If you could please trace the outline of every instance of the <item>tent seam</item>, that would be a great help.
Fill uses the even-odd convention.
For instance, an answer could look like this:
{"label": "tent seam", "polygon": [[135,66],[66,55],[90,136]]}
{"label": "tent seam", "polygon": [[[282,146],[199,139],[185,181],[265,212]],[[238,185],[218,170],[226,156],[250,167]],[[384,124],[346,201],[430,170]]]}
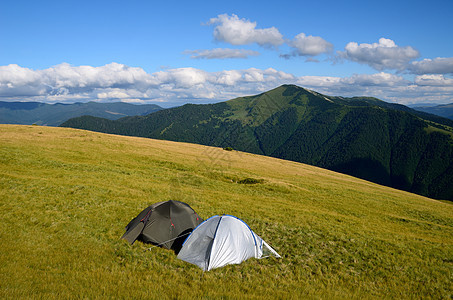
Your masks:
{"label": "tent seam", "polygon": [[220,216],[219,222],[218,223],[216,227],[216,229],[214,233],[213,240],[211,248],[211,253],[210,253],[208,262],[207,267],[207,271],[209,268],[209,267],[211,260],[212,248],[214,244],[215,238],[223,216]]}

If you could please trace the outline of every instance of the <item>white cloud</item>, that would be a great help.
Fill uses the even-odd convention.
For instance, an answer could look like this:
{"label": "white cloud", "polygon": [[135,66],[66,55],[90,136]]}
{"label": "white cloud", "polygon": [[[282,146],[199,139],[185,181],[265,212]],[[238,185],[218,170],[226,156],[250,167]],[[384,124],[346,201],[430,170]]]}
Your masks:
{"label": "white cloud", "polygon": [[271,68],[265,69],[252,68],[240,70],[229,70],[210,72],[194,68],[184,68],[168,69],[153,73],[147,73],[142,69],[114,63],[97,67],[62,64],[43,70],[33,70],[16,65],[0,66],[0,99],[12,100],[40,101],[49,103],[60,102],[115,101],[156,103],[166,106],[183,104],[188,102],[197,103],[212,103],[246,95],[252,95],[269,90],[283,84],[296,84],[327,95],[344,96],[371,96],[386,100],[405,104],[410,103],[433,101],[441,103],[453,102],[453,79],[439,74],[421,75],[409,80],[402,76],[383,72],[372,74],[358,74],[348,77],[320,76],[298,76]]}
{"label": "white cloud", "polygon": [[32,85],[39,81],[40,76],[30,69],[21,67],[16,64],[12,64],[5,66],[0,66],[0,87],[7,86],[11,88],[17,85]]}
{"label": "white cloud", "polygon": [[84,66],[75,67],[65,63],[63,63],[40,72],[48,79],[49,85],[55,88],[63,87],[70,88],[80,88],[82,89],[92,87],[107,87],[118,86],[123,87],[134,84],[136,86],[141,83],[146,84],[149,76],[143,69],[139,68],[129,67],[122,64],[112,63],[100,67]]}
{"label": "white cloud", "polygon": [[146,101],[145,101],[141,99],[137,99],[130,98],[126,99],[122,99],[121,103],[122,102],[134,104],[146,104]]}
{"label": "white cloud", "polygon": [[0,95],[4,97],[9,96],[33,96],[41,94],[45,94],[48,89],[47,86],[42,84],[42,76],[36,72],[30,69],[21,67],[15,64],[11,64],[6,66],[0,66]]}
{"label": "white cloud", "polygon": [[374,74],[364,74],[358,75],[356,74],[350,77],[342,79],[343,82],[353,85],[366,86],[368,87],[373,86],[379,86],[383,87],[384,86],[389,87],[404,84],[410,83],[402,77],[389,73],[381,72]]}
{"label": "white cloud", "polygon": [[[315,56],[319,55],[323,53],[330,53],[333,49],[333,45],[322,38],[317,36],[307,36],[303,33],[299,33],[293,40],[288,42],[289,46],[296,50],[289,56]],[[283,57],[287,58],[287,55],[283,55]]]}
{"label": "white cloud", "polygon": [[264,80],[264,75],[262,71],[263,70],[253,69],[249,69],[243,74],[243,78],[245,82],[263,82]]}
{"label": "white cloud", "polygon": [[152,76],[156,83],[160,85],[164,85],[169,84],[173,85],[178,88],[187,88],[202,84],[206,82],[207,76],[206,72],[198,69],[192,68],[179,68],[177,69],[171,69],[154,73]]}
{"label": "white cloud", "polygon": [[[379,98],[383,100],[394,100],[393,98],[394,92],[403,87],[410,86],[411,82],[403,78],[403,77],[387,73],[382,72],[374,74],[357,74],[349,77],[315,76],[303,76],[298,78],[297,84],[301,86],[307,87],[321,93],[336,96],[345,96],[349,97],[356,96],[370,96]],[[397,100],[401,102],[402,98]]]}
{"label": "white cloud", "polygon": [[216,78],[214,83],[224,85],[231,86],[235,84],[242,78],[242,74],[240,71],[234,70],[228,70],[220,72],[214,77]]}
{"label": "white cloud", "polygon": [[415,61],[410,64],[408,68],[409,71],[415,74],[453,74],[453,57],[445,58],[438,57],[434,59],[425,59],[421,61]]}
{"label": "white cloud", "polygon": [[453,91],[453,79],[444,77],[445,76],[441,75],[435,74],[437,75],[426,75],[416,76],[415,81],[416,84],[420,86],[425,86],[450,87]]}
{"label": "white cloud", "polygon": [[152,77],[140,68],[135,68],[115,63],[108,64],[100,67],[84,66],[73,66],[63,63],[47,69],[41,70],[33,70],[16,65],[0,66],[0,97],[21,97],[25,96],[38,97],[60,101],[67,99],[80,99],[93,98],[97,95],[99,90],[117,88],[124,90],[131,89],[145,91],[152,83]]}
{"label": "white cloud", "polygon": [[188,50],[183,53],[191,55],[191,59],[218,59],[239,58],[247,58],[250,56],[258,56],[260,53],[256,51],[243,49],[216,48],[217,49],[203,50]]}
{"label": "white cloud", "polygon": [[261,46],[271,46],[273,47],[278,46],[284,43],[283,37],[277,28],[273,27],[261,29],[256,29],[257,23],[244,19],[240,19],[237,15],[233,14],[230,16],[227,14],[221,14],[215,18],[211,18],[208,24],[212,25],[216,25],[214,29],[214,38],[219,41],[223,41],[235,45],[243,45],[256,43]]}
{"label": "white cloud", "polygon": [[97,94],[97,98],[102,99],[126,99],[131,98],[131,94],[130,96],[126,91],[119,89],[112,89],[114,90],[102,92]]}
{"label": "white cloud", "polygon": [[419,56],[419,52],[410,46],[403,47],[397,46],[393,40],[381,38],[378,43],[368,44],[367,43],[359,44],[355,42],[351,42],[346,45],[344,52],[339,52],[339,56],[342,58],[357,62],[362,64],[366,64],[378,70],[391,69],[402,70],[406,68],[409,62]]}

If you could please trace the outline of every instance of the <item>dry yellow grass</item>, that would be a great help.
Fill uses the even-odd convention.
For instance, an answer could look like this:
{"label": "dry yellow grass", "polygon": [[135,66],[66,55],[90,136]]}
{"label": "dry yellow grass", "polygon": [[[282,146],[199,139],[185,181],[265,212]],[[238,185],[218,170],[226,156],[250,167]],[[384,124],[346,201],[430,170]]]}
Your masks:
{"label": "dry yellow grass", "polygon": [[[32,126],[0,125],[0,294],[4,298],[217,298],[298,298],[303,297],[328,298],[452,298],[453,242],[453,208],[451,204],[392,189],[333,172],[293,162],[217,148],[182,143],[102,134],[73,129]],[[148,246],[138,242],[132,246],[118,238],[124,233],[124,226],[144,208],[152,203],[169,199],[187,202],[203,217],[226,213],[238,216],[282,255],[282,259],[249,260],[240,265],[229,266],[204,273],[196,267],[176,259],[173,252],[158,248],[145,252]],[[236,183],[245,178],[259,179],[261,183],[248,185]]]}

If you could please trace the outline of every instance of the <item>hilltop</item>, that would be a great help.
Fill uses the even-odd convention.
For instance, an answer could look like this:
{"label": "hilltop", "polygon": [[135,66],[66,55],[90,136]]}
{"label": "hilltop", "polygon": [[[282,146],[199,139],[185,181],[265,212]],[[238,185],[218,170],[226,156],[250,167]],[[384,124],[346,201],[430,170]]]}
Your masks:
{"label": "hilltop", "polygon": [[238,98],[215,104],[197,105],[189,104],[179,107],[163,110],[146,116],[134,117],[127,117],[114,121],[86,116],[69,120],[60,126],[118,134],[161,139],[221,147],[231,147],[238,150],[300,162],[336,171],[385,185],[438,199],[453,199],[453,121],[437,116],[419,112],[402,105],[392,104],[371,97],[357,97],[349,98],[328,96],[293,85],[285,85],[258,95]]}
{"label": "hilltop", "polygon": [[33,124],[51,126],[58,126],[65,121],[69,119],[86,115],[114,120],[127,116],[146,115],[162,109],[160,106],[152,104],[144,105],[136,105],[128,103],[119,102],[109,103],[102,103],[94,102],[66,104],[60,103],[50,104],[39,102],[10,102],[0,101],[0,124],[16,124],[31,125]]}
{"label": "hilltop", "polygon": [[[74,129],[34,126],[0,125],[0,211],[2,215],[0,247],[0,294],[6,299],[31,298],[219,298],[447,298],[452,297],[453,205],[376,184],[327,170],[299,163],[258,155],[193,144],[104,134]],[[198,267],[178,260],[172,251],[159,248],[145,251],[149,246],[138,242],[131,246],[120,238],[127,223],[143,209],[152,203],[171,199],[187,202],[204,218],[225,213],[239,217],[282,255],[282,259],[251,259],[239,265],[233,265],[203,273]],[[255,184],[240,184],[247,178],[255,179]]]}

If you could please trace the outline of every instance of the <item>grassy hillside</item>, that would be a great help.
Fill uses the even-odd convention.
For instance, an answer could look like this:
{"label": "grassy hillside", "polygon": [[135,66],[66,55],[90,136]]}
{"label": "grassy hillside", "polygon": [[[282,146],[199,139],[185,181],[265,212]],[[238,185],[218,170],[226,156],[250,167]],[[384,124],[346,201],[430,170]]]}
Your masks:
{"label": "grassy hillside", "polygon": [[[452,298],[453,249],[453,205],[412,194],[303,164],[218,148],[142,138],[115,136],[72,129],[31,126],[0,125],[0,296],[7,299],[30,298],[208,298],[299,298],[308,296],[318,298]],[[126,224],[144,208],[155,202],[170,199],[187,202],[204,218],[217,214],[229,213],[242,218],[259,235],[282,255],[282,259],[251,259],[240,265],[233,265],[204,273],[195,266],[176,259],[173,251],[157,248],[147,251],[148,246],[138,242],[131,246],[120,238]],[[256,184],[241,184],[246,177],[255,179]]]}
{"label": "grassy hillside", "polygon": [[293,85],[285,85],[258,95],[239,98],[217,104],[197,105],[190,104],[157,112],[146,116],[124,118],[114,121],[90,117],[85,117],[68,120],[62,126],[117,134],[146,137],[221,147],[230,146],[237,150],[291,160],[321,167],[389,186],[438,199],[453,199],[453,122],[447,119],[418,112],[401,105],[392,104],[373,98],[360,97],[348,98],[327,96]]}

